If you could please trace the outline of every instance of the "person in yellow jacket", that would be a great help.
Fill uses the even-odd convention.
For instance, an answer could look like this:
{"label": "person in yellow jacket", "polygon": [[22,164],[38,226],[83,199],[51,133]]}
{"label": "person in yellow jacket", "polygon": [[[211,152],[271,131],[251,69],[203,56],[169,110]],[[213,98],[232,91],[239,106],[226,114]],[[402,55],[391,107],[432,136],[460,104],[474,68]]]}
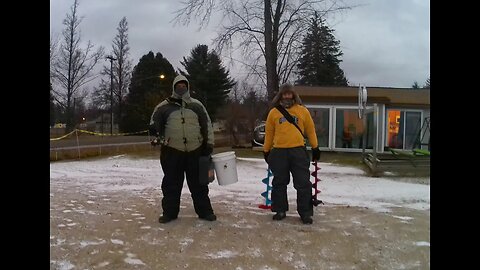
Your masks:
{"label": "person in yellow jacket", "polygon": [[[313,224],[312,184],[310,180],[310,159],[305,144],[305,136],[307,137],[312,148],[312,161],[318,161],[320,158],[320,151],[318,147],[318,143],[313,120],[307,108],[303,106],[300,98],[293,88],[293,85],[287,83],[280,86],[279,91],[272,101],[273,108],[269,111],[265,126],[265,139],[263,148],[265,161],[267,162],[273,174],[271,197],[272,203],[271,211],[277,213],[273,216],[273,220],[280,220],[284,219],[289,208],[287,194],[287,186],[290,181],[290,173],[292,174],[294,187],[297,192],[297,211],[301,219],[304,224]],[[293,118],[299,129],[284,116],[277,106],[285,108]]]}

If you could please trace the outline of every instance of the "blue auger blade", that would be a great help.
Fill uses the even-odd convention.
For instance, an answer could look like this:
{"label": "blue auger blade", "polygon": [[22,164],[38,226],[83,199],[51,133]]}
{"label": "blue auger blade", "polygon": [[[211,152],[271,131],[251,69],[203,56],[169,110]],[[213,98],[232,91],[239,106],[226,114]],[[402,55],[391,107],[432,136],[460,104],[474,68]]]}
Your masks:
{"label": "blue auger blade", "polygon": [[267,176],[268,177],[273,176],[273,174],[270,169],[268,169]]}
{"label": "blue auger blade", "polygon": [[268,191],[272,190],[272,186],[268,185],[267,187],[267,191]]}
{"label": "blue auger blade", "polygon": [[262,196],[266,198],[268,197],[268,191],[264,191],[266,192],[262,192],[261,195]]}
{"label": "blue auger blade", "polygon": [[262,182],[267,185],[269,184],[269,178],[266,178],[262,179]]}
{"label": "blue auger blade", "polygon": [[269,205],[273,202],[271,200],[267,198],[266,201],[266,205]]}

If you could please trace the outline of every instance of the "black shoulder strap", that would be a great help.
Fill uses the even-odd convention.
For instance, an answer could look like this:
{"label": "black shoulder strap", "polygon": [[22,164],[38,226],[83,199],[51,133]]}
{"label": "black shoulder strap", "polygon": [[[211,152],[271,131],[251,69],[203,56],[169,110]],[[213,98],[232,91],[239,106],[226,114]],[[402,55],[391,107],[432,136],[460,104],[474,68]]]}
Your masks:
{"label": "black shoulder strap", "polygon": [[180,105],[180,107],[182,103],[182,99],[180,99],[174,98],[170,96],[171,97],[166,98],[167,102],[171,103],[175,103]]}
{"label": "black shoulder strap", "polygon": [[297,124],[296,124],[294,119],[284,107],[280,105],[275,106],[284,116],[287,120],[289,122],[295,126],[299,131],[302,135],[302,137],[306,138],[305,137],[303,133]]}

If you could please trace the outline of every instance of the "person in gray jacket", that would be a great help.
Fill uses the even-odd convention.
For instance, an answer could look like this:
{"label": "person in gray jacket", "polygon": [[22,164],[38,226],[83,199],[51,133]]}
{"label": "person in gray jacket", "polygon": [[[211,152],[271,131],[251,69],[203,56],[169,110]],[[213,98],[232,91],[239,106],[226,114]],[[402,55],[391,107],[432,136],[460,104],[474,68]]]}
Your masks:
{"label": "person in gray jacket", "polygon": [[152,144],[161,144],[160,161],[164,175],[161,186],[163,195],[162,203],[163,215],[158,219],[161,224],[177,219],[179,213],[181,193],[184,181],[184,175],[186,175],[187,184],[190,191],[196,213],[200,219],[215,221],[216,217],[210,203],[208,185],[202,185],[199,181],[199,160],[201,155],[206,156],[212,154],[214,141],[211,120],[203,104],[198,100],[190,97],[189,81],[185,76],[179,75],[174,79],[172,95],[157,105],[152,113],[149,128],[151,134],[155,134],[157,138]]}

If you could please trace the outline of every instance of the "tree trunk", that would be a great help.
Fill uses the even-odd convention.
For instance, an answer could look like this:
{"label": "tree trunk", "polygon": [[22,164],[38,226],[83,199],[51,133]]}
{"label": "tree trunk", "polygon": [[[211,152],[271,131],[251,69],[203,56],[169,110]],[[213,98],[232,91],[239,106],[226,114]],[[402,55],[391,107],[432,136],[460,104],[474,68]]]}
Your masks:
{"label": "tree trunk", "polygon": [[278,89],[278,77],[276,73],[276,65],[277,59],[276,50],[276,46],[273,42],[274,39],[273,34],[273,26],[271,8],[271,0],[265,0],[264,3],[264,10],[265,28],[264,32],[265,44],[265,52],[266,70],[267,88],[268,100],[271,101],[275,95]]}

